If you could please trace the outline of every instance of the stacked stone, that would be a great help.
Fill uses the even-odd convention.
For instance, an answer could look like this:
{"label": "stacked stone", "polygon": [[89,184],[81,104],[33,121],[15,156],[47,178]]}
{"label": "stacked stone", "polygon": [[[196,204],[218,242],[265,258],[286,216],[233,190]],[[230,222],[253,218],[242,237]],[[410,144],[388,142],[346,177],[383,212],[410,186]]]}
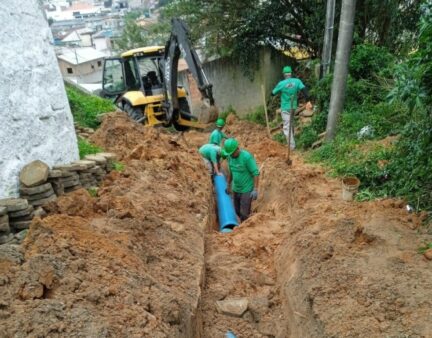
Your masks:
{"label": "stacked stone", "polygon": [[81,168],[78,165],[70,164],[64,165],[55,165],[51,171],[52,179],[58,182],[58,187],[60,191],[63,184],[63,193],[67,193],[75,190],[81,188],[81,185],[78,172],[77,173],[77,169]]}
{"label": "stacked stone", "polygon": [[94,175],[93,174],[93,170],[96,166],[96,162],[94,161],[84,160],[80,160],[72,163],[72,165],[78,166],[77,167],[77,171],[79,175],[79,179],[82,186],[87,189],[93,187],[97,187],[98,183]]}
{"label": "stacked stone", "polygon": [[12,229],[15,233],[25,229],[28,229],[34,216],[34,208],[30,205],[26,199],[18,198],[8,198],[0,200],[0,209],[3,207],[7,209],[7,215],[9,226],[9,233]]}
{"label": "stacked stone", "polygon": [[78,136],[82,138],[87,138],[91,136],[95,131],[93,128],[88,128],[79,126],[76,122],[75,124],[75,131],[77,135]]}
{"label": "stacked stone", "polygon": [[112,153],[99,153],[96,155],[104,157],[106,160],[107,161],[105,169],[108,173],[109,172],[113,170],[115,165],[115,160],[116,162],[117,158],[116,154]]}
{"label": "stacked stone", "polygon": [[[20,173],[20,197],[28,201],[28,203],[33,207],[38,207],[55,200],[57,197],[50,182],[48,182],[49,168],[44,162],[37,160],[25,165]],[[17,217],[30,217],[30,214],[25,214]]]}
{"label": "stacked stone", "polygon": [[93,168],[88,171],[92,173],[98,184],[100,184],[107,173],[106,166],[107,168],[107,159],[99,154],[94,154],[96,155],[89,155],[85,156],[85,160],[92,161],[94,161],[96,164]]}
{"label": "stacked stone", "polygon": [[13,239],[13,235],[11,235],[8,214],[7,210],[8,211],[7,207],[1,205],[0,210],[0,244],[4,244],[9,242]]}
{"label": "stacked stone", "polygon": [[70,177],[72,174],[68,172],[63,172],[62,170],[56,169],[52,169],[49,171],[48,178],[48,182],[51,183],[52,187],[54,191],[57,196],[62,196],[64,193],[64,188],[63,179]]}

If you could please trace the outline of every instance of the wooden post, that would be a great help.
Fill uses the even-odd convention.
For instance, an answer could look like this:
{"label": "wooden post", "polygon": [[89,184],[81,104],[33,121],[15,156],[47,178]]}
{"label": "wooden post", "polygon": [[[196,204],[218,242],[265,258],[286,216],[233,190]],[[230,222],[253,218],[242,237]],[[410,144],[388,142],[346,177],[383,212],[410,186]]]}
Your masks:
{"label": "wooden post", "polygon": [[266,99],[265,92],[265,88],[263,83],[261,86],[262,91],[262,95],[264,108],[266,122],[267,130],[268,137],[271,138],[271,136],[269,124],[268,115]]}

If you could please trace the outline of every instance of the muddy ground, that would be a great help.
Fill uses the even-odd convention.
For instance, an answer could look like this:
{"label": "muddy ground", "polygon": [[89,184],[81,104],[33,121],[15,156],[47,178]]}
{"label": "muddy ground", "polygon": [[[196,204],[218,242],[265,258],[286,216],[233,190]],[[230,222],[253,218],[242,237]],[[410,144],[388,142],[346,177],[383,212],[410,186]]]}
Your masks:
{"label": "muddy ground", "polygon": [[[113,114],[106,118],[91,140],[108,150],[116,152],[126,166],[124,172],[111,172],[94,198],[82,189],[63,197],[49,206],[49,217],[35,219],[22,246],[0,245],[0,337],[185,337],[222,338],[229,328],[240,338],[259,337],[432,337],[432,263],[417,253],[418,247],[432,240],[418,216],[406,213],[404,201],[390,200],[360,203],[342,201],[339,181],[326,177],[323,169],[305,164],[297,153],[290,168],[285,163],[285,147],[267,138],[263,128],[229,117],[227,132],[238,137],[242,146],[254,153],[262,172],[258,199],[254,204],[254,215],[229,235],[217,232],[214,201],[210,180],[197,153],[197,147],[205,142],[207,134],[192,131],[179,138],[174,134],[145,128],[130,121],[121,114]],[[247,297],[248,309],[240,318],[217,313],[215,301]]]}

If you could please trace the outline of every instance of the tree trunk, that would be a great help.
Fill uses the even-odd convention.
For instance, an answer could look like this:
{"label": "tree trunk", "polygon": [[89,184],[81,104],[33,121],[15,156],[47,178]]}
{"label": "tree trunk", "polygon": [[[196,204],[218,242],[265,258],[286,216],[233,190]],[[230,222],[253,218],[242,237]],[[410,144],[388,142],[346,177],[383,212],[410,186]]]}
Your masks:
{"label": "tree trunk", "polygon": [[322,56],[320,78],[321,78],[329,73],[330,66],[331,60],[332,49],[333,35],[334,26],[335,4],[335,0],[327,0],[326,19],[326,23],[324,40]]}
{"label": "tree trunk", "polygon": [[348,72],[348,66],[353,36],[353,32],[356,0],[343,0],[342,5],[336,54],[334,73],[332,85],[329,111],[326,132],[326,139],[330,140],[334,138],[336,131],[336,126],[339,114],[342,111],[345,97],[346,87]]}

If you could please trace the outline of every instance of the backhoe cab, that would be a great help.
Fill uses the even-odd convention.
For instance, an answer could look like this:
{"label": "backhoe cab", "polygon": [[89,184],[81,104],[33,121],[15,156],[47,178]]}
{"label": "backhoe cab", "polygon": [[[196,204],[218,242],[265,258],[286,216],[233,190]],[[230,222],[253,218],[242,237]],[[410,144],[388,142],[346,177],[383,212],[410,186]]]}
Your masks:
{"label": "backhoe cab", "polygon": [[171,36],[165,47],[159,46],[143,47],[127,51],[119,57],[105,59],[104,63],[102,96],[114,98],[117,106],[124,111],[134,120],[150,126],[162,125],[166,127],[173,125],[177,130],[184,131],[191,127],[198,128],[204,128],[208,125],[197,122],[197,118],[191,114],[187,98],[187,91],[178,85],[177,80],[178,61],[182,52],[189,68],[197,83],[203,100],[208,108],[208,122],[214,121],[217,117],[217,111],[215,107],[212,92],[212,86],[208,81],[204,73],[199,59],[195,51],[190,47],[187,28],[181,20],[173,18]]}

